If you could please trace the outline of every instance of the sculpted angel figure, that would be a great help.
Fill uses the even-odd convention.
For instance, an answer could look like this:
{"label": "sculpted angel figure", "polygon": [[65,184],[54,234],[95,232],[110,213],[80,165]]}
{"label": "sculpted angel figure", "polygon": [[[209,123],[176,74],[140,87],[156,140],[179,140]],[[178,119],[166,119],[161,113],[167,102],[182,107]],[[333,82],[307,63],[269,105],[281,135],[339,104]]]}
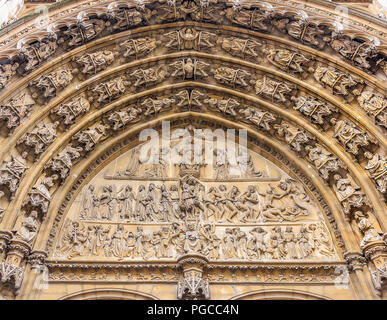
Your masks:
{"label": "sculpted angel figure", "polygon": [[244,119],[249,121],[256,125],[259,128],[264,129],[262,130],[268,131],[272,129],[271,123],[276,120],[276,117],[271,113],[270,112],[255,108],[249,107],[244,109],[240,109],[239,112],[243,117]]}
{"label": "sculpted angel figure", "polygon": [[228,52],[232,55],[242,57],[248,56],[253,57],[258,57],[258,53],[257,52],[258,48],[262,46],[262,43],[249,39],[245,39],[233,37],[229,37],[231,38],[226,38],[220,39],[216,42],[221,43],[221,47],[224,51]]}

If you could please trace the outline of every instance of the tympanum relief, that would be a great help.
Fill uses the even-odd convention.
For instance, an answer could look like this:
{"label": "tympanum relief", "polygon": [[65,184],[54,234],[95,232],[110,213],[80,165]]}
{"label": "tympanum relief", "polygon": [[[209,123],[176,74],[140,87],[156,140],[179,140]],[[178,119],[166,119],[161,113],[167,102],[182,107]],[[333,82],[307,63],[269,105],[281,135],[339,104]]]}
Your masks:
{"label": "tympanum relief", "polygon": [[[186,254],[201,254],[211,261],[235,260],[240,261],[333,261],[337,260],[337,253],[319,207],[303,184],[294,179],[270,161],[250,149],[245,160],[238,156],[234,164],[218,161],[223,155],[220,149],[214,148],[214,160],[212,164],[193,164],[166,162],[155,164],[144,161],[141,151],[142,145],[138,145],[111,162],[84,187],[70,208],[56,242],[54,257],[59,259],[86,260],[91,257],[101,260],[127,260],[131,261],[174,260]],[[160,154],[166,151],[161,149]]]}

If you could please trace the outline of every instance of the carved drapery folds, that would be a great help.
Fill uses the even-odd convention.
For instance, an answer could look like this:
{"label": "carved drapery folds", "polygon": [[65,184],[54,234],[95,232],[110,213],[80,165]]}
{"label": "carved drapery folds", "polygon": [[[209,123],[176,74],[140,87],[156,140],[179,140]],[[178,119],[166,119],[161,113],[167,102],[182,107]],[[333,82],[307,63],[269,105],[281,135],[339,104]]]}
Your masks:
{"label": "carved drapery folds", "polygon": [[88,152],[92,151],[99,142],[104,140],[108,137],[107,133],[108,127],[102,124],[98,124],[94,127],[92,127],[85,130],[81,131],[74,135],[73,140],[74,141],[83,148],[85,152]]}
{"label": "carved drapery folds", "polygon": [[236,69],[228,67],[220,67],[212,71],[214,76],[214,79],[220,83],[228,85],[234,87],[247,87],[251,74],[246,71],[242,69]]}
{"label": "carved drapery folds", "polygon": [[138,121],[138,117],[141,113],[141,108],[136,108],[136,106],[131,106],[126,109],[118,111],[115,111],[109,115],[106,119],[107,124],[108,124],[113,131],[117,131],[120,130],[125,126],[130,123],[134,123]]}
{"label": "carved drapery folds", "polygon": [[72,167],[81,157],[83,149],[82,147],[74,147],[70,144],[62,151],[48,162],[46,166],[48,168],[55,174],[63,181],[69,176],[70,171]]}
{"label": "carved drapery folds", "polygon": [[365,194],[361,190],[359,186],[356,183],[350,176],[342,177],[339,175],[335,175],[334,178],[335,182],[334,189],[338,198],[341,203],[344,213],[346,216],[347,220],[351,220],[352,217],[351,214],[355,210],[369,204],[368,200]]}
{"label": "carved drapery folds", "polygon": [[357,127],[353,122],[346,120],[338,120],[332,117],[331,122],[334,126],[334,130],[333,137],[337,139],[340,144],[349,152],[356,156],[359,152],[359,149],[367,146],[371,143],[378,143],[374,138],[370,136],[365,132]]}
{"label": "carved drapery folds", "polygon": [[19,44],[19,48],[21,55],[22,62],[20,65],[22,74],[28,73],[38,67],[41,62],[47,59],[54,54],[58,47],[56,35],[51,33],[46,36],[42,39],[37,40],[33,38],[22,42]]}
{"label": "carved drapery folds", "polygon": [[265,49],[263,52],[267,55],[266,57],[271,64],[282,70],[294,73],[303,73],[307,70],[304,70],[305,66],[307,65],[310,60],[300,53],[295,52],[285,49]]}
{"label": "carved drapery folds", "polygon": [[99,108],[103,103],[108,102],[116,98],[125,92],[127,87],[131,84],[123,77],[118,77],[108,81],[100,83],[91,89],[91,94],[94,99],[95,103]]}
{"label": "carved drapery folds", "polygon": [[370,212],[364,213],[359,211],[355,213],[355,220],[358,227],[363,236],[360,246],[368,263],[368,268],[371,274],[371,278],[377,295],[383,297],[387,287],[387,246],[383,238],[383,235],[377,231],[373,223],[370,218]]}
{"label": "carved drapery folds", "polygon": [[26,170],[29,168],[24,158],[20,156],[12,156],[9,162],[4,162],[0,167],[0,186],[3,191],[7,192],[9,197],[12,199]]}
{"label": "carved drapery folds", "polygon": [[91,53],[87,53],[81,56],[74,59],[79,66],[81,67],[80,72],[84,74],[95,74],[105,69],[114,62],[115,58],[118,54],[118,53],[107,50],[98,51]]}
{"label": "carved drapery folds", "polygon": [[371,116],[375,118],[375,123],[383,127],[387,128],[387,99],[383,96],[379,94],[369,91],[363,91],[357,99],[361,107]]}
{"label": "carved drapery folds", "polygon": [[387,189],[387,162],[386,157],[380,154],[373,154],[369,152],[365,152],[364,155],[368,160],[368,162],[365,168],[368,172],[375,183],[377,188],[382,194],[386,193]]}
{"label": "carved drapery folds", "polygon": [[70,84],[73,79],[73,74],[71,73],[76,73],[76,70],[62,69],[61,70],[55,71],[39,77],[31,81],[30,84],[31,89],[33,92],[32,97],[35,98],[39,97],[41,94],[46,99],[50,99],[56,96],[58,92],[62,90]]}
{"label": "carved drapery folds", "polygon": [[7,84],[11,77],[13,77],[16,73],[19,66],[19,63],[15,62],[14,63],[8,62],[10,63],[2,63],[0,66],[0,89],[1,89],[5,88]]}
{"label": "carved drapery folds", "polygon": [[203,49],[214,47],[215,45],[216,34],[208,32],[197,30],[194,28],[187,27],[180,30],[170,32],[163,35],[163,38],[165,38],[165,47],[171,50],[195,50],[200,51]]}
{"label": "carved drapery folds", "polygon": [[305,116],[310,117],[312,122],[320,125],[324,125],[327,121],[326,119],[333,115],[333,114],[339,110],[337,108],[327,104],[327,103],[321,101],[317,98],[308,96],[300,96],[298,97],[294,96],[290,98],[294,103],[293,109],[297,110]]}
{"label": "carved drapery folds", "polygon": [[358,95],[360,91],[359,87],[363,84],[363,80],[357,79],[348,73],[344,73],[334,68],[330,67],[319,66],[315,69],[314,76],[315,80],[319,82],[322,86],[331,88],[333,94],[341,96],[350,101],[354,96]]}
{"label": "carved drapery folds", "polygon": [[31,110],[35,103],[28,93],[24,92],[12,98],[0,106],[0,121],[6,122],[6,126],[8,130],[8,135],[10,135],[14,130],[17,127],[29,116]]}
{"label": "carved drapery folds", "polygon": [[123,52],[123,57],[132,59],[130,58],[138,59],[142,57],[144,57],[152,53],[160,43],[160,42],[153,38],[147,37],[145,38],[141,38],[125,40],[125,41],[120,43],[120,48],[122,48]]}
{"label": "carved drapery folds", "polygon": [[54,184],[54,182],[58,177],[54,175],[50,177],[43,178],[41,182],[35,185],[28,193],[27,200],[26,198],[25,205],[31,207],[31,213],[36,212],[42,218],[44,217],[48,210],[51,200],[50,189]]}
{"label": "carved drapery folds", "polygon": [[247,39],[234,37],[224,38],[218,39],[217,42],[223,50],[234,56],[243,58],[248,57],[253,58],[258,57],[259,53],[258,52],[263,43],[259,42],[248,38]]}
{"label": "carved drapery folds", "polygon": [[198,59],[188,57],[188,58],[177,61],[170,64],[171,74],[172,77],[179,78],[183,80],[195,80],[201,78],[206,78],[208,75],[208,70],[209,64],[202,61]]}
{"label": "carved drapery folds", "polygon": [[289,144],[291,149],[297,152],[301,152],[304,145],[310,144],[311,140],[312,141],[316,139],[309,134],[309,133],[295,126],[287,121],[282,120],[281,124],[274,125],[276,133],[280,139],[285,141]]}
{"label": "carved drapery folds", "polygon": [[56,122],[54,123],[41,123],[34,127],[31,131],[27,133],[18,140],[18,144],[24,146],[28,151],[32,151],[35,158],[39,158],[40,156],[46,149],[57,137],[57,131],[56,129],[60,122]]}
{"label": "carved drapery folds", "polygon": [[67,102],[60,104],[51,111],[51,115],[52,114],[61,119],[61,123],[67,126],[74,124],[77,118],[87,113],[90,108],[90,104],[85,94],[81,94]]}
{"label": "carved drapery folds", "polygon": [[[66,47],[70,49],[84,44],[95,38],[101,34],[105,27],[105,23],[103,20],[95,19],[89,19],[87,16],[82,18],[83,21],[78,21],[75,19],[69,22],[64,22],[65,26],[63,32],[59,31],[59,42],[64,43]],[[61,27],[59,22],[58,29]]]}
{"label": "carved drapery folds", "polygon": [[253,80],[250,82],[255,88],[255,94],[259,95],[276,103],[286,103],[290,98],[291,94],[294,89],[292,85],[279,81],[273,79],[266,76],[262,78],[257,80]]}

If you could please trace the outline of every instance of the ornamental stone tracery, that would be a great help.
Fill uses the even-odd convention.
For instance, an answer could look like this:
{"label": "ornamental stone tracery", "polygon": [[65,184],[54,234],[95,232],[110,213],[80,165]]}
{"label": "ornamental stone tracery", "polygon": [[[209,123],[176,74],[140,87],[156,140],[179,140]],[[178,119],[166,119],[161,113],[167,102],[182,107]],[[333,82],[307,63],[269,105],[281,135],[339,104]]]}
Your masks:
{"label": "ornamental stone tracery", "polygon": [[[384,28],[372,19],[368,28],[354,11],[349,16],[352,30],[338,30],[328,4],[268,1],[268,3],[204,2],[194,0],[166,2],[161,0],[141,3],[100,1],[60,4],[57,9],[49,12],[47,29],[34,33],[36,26],[27,21],[25,26],[10,25],[10,36],[0,36],[0,143],[4,151],[0,155],[0,296],[11,299],[28,297],[35,275],[30,271],[48,267],[50,285],[71,287],[73,283],[115,283],[130,286],[141,284],[166,284],[169,298],[188,299],[222,298],[220,286],[231,286],[246,285],[253,291],[262,283],[290,288],[296,283],[317,285],[316,294],[328,287],[331,297],[373,299],[386,297],[386,138],[386,57]],[[159,130],[162,119],[171,119],[174,128],[247,128],[249,133],[249,157],[235,167],[217,162],[218,150],[214,151],[214,166],[173,165],[167,162],[145,167],[140,161],[136,133],[148,125]],[[338,285],[351,283],[353,276],[360,283],[370,282],[363,293],[348,292],[342,295],[335,291]],[[238,174],[238,166],[247,168],[246,174]]]}

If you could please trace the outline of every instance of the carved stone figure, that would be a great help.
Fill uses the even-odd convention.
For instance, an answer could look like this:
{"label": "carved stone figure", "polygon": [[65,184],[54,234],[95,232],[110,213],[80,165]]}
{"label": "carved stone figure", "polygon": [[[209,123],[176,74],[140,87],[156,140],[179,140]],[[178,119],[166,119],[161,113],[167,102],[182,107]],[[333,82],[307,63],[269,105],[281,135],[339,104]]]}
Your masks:
{"label": "carved stone figure", "polygon": [[369,91],[363,91],[357,99],[361,107],[371,116],[375,117],[375,121],[377,125],[383,126],[387,129],[387,99],[383,96],[373,92]]}
{"label": "carved stone figure", "polygon": [[343,178],[339,175],[335,175],[334,178],[336,182],[334,189],[337,195],[338,199],[341,203],[345,214],[346,214],[348,218],[353,208],[360,208],[364,205],[368,203],[366,196],[361,190],[359,186],[354,182],[350,176]]}
{"label": "carved stone figure", "polygon": [[195,50],[199,51],[203,49],[207,49],[213,47],[215,44],[211,42],[216,39],[216,35],[212,33],[197,30],[191,27],[187,27],[180,30],[170,32],[163,35],[166,38],[165,43],[165,47],[174,50]]}
{"label": "carved stone figure", "polygon": [[204,100],[204,103],[208,104],[210,109],[213,109],[218,110],[226,115],[235,116],[237,115],[237,113],[234,109],[240,105],[240,103],[234,99],[230,98],[226,99],[209,98],[209,99]]}
{"label": "carved stone figure", "polygon": [[304,67],[310,60],[300,53],[291,51],[286,49],[269,49],[264,51],[269,62],[280,69],[296,73],[301,73],[305,72]]}
{"label": "carved stone figure", "polygon": [[359,229],[362,233],[364,236],[360,244],[360,247],[363,248],[368,244],[374,242],[379,242],[383,241],[381,236],[375,229],[372,222],[368,219],[369,214],[367,214],[367,215],[360,211],[358,211],[354,213],[354,216]]}
{"label": "carved stone figure", "polygon": [[370,64],[374,63],[378,55],[374,44],[369,42],[360,42],[350,38],[346,36],[341,36],[340,34],[334,37],[330,43],[330,46],[341,55],[347,59],[351,61],[357,66],[366,70],[370,70],[374,67]]}
{"label": "carved stone figure", "polygon": [[310,237],[313,242],[313,246],[312,247],[315,253],[317,253],[321,256],[324,256],[329,257],[333,255],[334,251],[333,244],[329,236],[329,233],[326,228],[322,222],[318,222],[320,223],[315,223],[311,224],[307,227],[307,231],[310,232],[311,236],[312,237]]}
{"label": "carved stone figure", "polygon": [[334,132],[333,137],[337,139],[342,146],[344,146],[347,151],[355,155],[357,155],[360,147],[368,146],[370,142],[376,143],[374,139],[369,137],[368,134],[361,130],[353,123],[347,120],[338,120],[332,117],[331,122],[334,126]]}
{"label": "carved stone figure", "polygon": [[207,70],[210,65],[195,58],[187,58],[179,61],[174,62],[169,65],[172,70],[171,76],[176,78],[180,78],[183,80],[195,79],[200,78],[204,78],[208,76]]}
{"label": "carved stone figure", "polygon": [[255,86],[255,93],[265,98],[269,99],[273,102],[280,103],[284,103],[288,100],[293,89],[292,87],[283,82],[279,82],[265,76],[261,79],[257,80],[252,80],[250,83]]}
{"label": "carved stone figure", "polygon": [[100,124],[99,123],[96,127],[87,129],[79,132],[74,135],[72,139],[80,144],[86,152],[88,152],[94,149],[97,144],[107,138],[107,132],[108,127],[104,125]]}
{"label": "carved stone figure", "polygon": [[308,156],[307,160],[313,163],[321,176],[327,181],[330,173],[337,173],[340,168],[346,169],[345,164],[341,160],[336,157],[324,147],[320,144],[316,143],[314,147],[308,145],[304,148],[308,151]]}
{"label": "carved stone figure", "polygon": [[57,173],[62,180],[64,180],[67,178],[72,167],[77,161],[81,157],[81,153],[84,149],[80,147],[74,147],[71,145],[67,145],[64,150],[60,152],[57,156],[53,157],[50,161],[47,166],[52,170],[50,171]]}
{"label": "carved stone figure", "polygon": [[258,50],[263,44],[255,40],[232,37],[228,38],[222,38],[217,41],[221,46],[222,49],[227,52],[234,56],[237,56],[242,58],[249,57],[254,57],[252,58],[258,57]]}
{"label": "carved stone figure", "polygon": [[187,90],[183,90],[176,93],[177,103],[177,107],[181,108],[186,107],[189,109],[194,108],[199,108],[203,106],[203,99],[204,101],[206,95],[200,91],[196,89],[194,89],[189,91]]}
{"label": "carved stone figure", "polygon": [[184,252],[187,253],[199,253],[201,249],[200,237],[199,232],[198,232],[194,222],[189,222],[191,223],[187,223],[187,229],[185,233]]}
{"label": "carved stone figure", "polygon": [[335,112],[337,112],[337,108],[331,106],[326,103],[320,101],[316,98],[308,96],[302,96],[296,97],[294,96],[290,98],[294,103],[293,109],[298,111],[304,115],[311,118],[311,122],[322,125],[325,123],[325,119],[331,115]]}
{"label": "carved stone figure", "polygon": [[38,97],[38,93],[42,93],[45,98],[52,98],[56,96],[60,90],[62,90],[70,84],[73,79],[72,71],[67,69],[59,69],[61,70],[51,72],[51,73],[41,76],[35,79],[30,82],[30,86],[35,89],[36,92],[32,95],[33,98]]}
{"label": "carved stone figure", "polygon": [[146,56],[153,52],[160,43],[160,41],[156,41],[156,39],[148,37],[143,38],[131,39],[126,40],[123,42],[121,42],[119,46],[124,50],[123,56],[126,58],[132,58],[138,59],[142,57]]}
{"label": "carved stone figure", "polygon": [[[11,160],[7,162],[3,162],[3,163],[0,167],[0,186],[4,186],[8,189],[12,196],[14,195],[25,172],[29,168],[24,158],[19,156],[11,156]],[[24,153],[23,156],[27,156]]]}
{"label": "carved stone figure", "polygon": [[23,144],[28,147],[34,150],[34,156],[39,157],[51,143],[55,140],[57,136],[56,129],[60,122],[56,122],[54,123],[43,123],[39,124],[33,128],[30,132],[26,133],[23,137],[18,140],[18,144]]}
{"label": "carved stone figure", "polygon": [[119,111],[115,111],[108,116],[107,118],[107,122],[114,131],[117,131],[121,129],[126,125],[129,123],[135,123],[139,121],[140,119],[139,115],[143,111],[139,108],[135,108],[134,106],[130,106],[125,110]]}
{"label": "carved stone figure", "polygon": [[155,12],[148,9],[144,7],[143,9],[139,10],[136,8],[129,8],[126,3],[122,5],[124,6],[114,5],[110,7],[107,14],[109,18],[113,23],[112,28],[116,31],[125,30],[132,27],[137,26],[149,20]]}
{"label": "carved stone figure", "polygon": [[0,89],[6,88],[5,87],[11,77],[16,74],[16,70],[19,68],[19,64],[17,63],[5,63],[7,64],[2,64],[0,67]]}
{"label": "carved stone figure", "polygon": [[139,87],[145,85],[152,85],[156,84],[160,82],[164,79],[167,74],[160,65],[159,67],[155,67],[146,69],[138,69],[131,73],[130,75],[134,80],[134,87]]}
{"label": "carved stone figure", "polygon": [[124,93],[126,91],[126,87],[130,85],[130,82],[126,81],[123,77],[118,77],[99,84],[92,89],[92,95],[96,100],[98,104],[102,104],[102,103],[110,101],[116,98],[120,95]]}
{"label": "carved stone figure", "polygon": [[369,173],[371,177],[374,181],[378,190],[382,193],[385,193],[387,190],[387,163],[386,158],[382,155],[377,153],[373,154],[369,152],[365,152],[364,155],[368,160],[368,162],[365,168]]}
{"label": "carved stone figure", "polygon": [[81,94],[67,102],[61,104],[54,108],[51,113],[63,119],[63,124],[67,126],[74,124],[76,119],[81,116],[85,114],[89,111],[90,107],[90,103],[86,98],[85,94]]}
{"label": "carved stone figure", "polygon": [[43,215],[47,213],[49,205],[50,205],[51,197],[48,187],[49,189],[53,184],[52,179],[43,179],[41,183],[36,186],[32,188],[30,192],[28,192],[28,201],[34,209],[35,208],[39,208],[41,212]]}
{"label": "carved stone figure", "polygon": [[80,71],[84,74],[95,74],[105,69],[114,62],[117,53],[106,50],[102,50],[95,52],[91,53],[87,53],[75,59],[76,62],[82,67]]}
{"label": "carved stone figure", "polygon": [[272,22],[280,31],[288,34],[292,37],[303,42],[317,47],[321,49],[325,46],[325,41],[326,39],[324,30],[315,23],[313,23],[302,17],[297,18],[295,20],[287,18],[278,20]]}
{"label": "carved stone figure", "polygon": [[270,131],[272,127],[272,122],[276,121],[276,117],[271,113],[257,108],[248,107],[244,109],[240,109],[239,112],[243,117],[244,120],[247,120],[255,125],[259,128],[260,128],[266,131]]}
{"label": "carved stone figure", "polygon": [[32,243],[36,236],[39,228],[38,215],[39,214],[35,211],[31,211],[31,212],[28,217],[23,218],[21,222],[21,225],[19,229],[16,233],[16,237],[28,243]]}
{"label": "carved stone figure", "polygon": [[362,81],[353,78],[350,74],[344,73],[332,67],[328,67],[318,66],[315,70],[314,74],[314,78],[324,86],[327,86],[331,88],[334,94],[340,95],[346,98],[351,93],[355,93],[354,89],[357,85],[362,83]]}
{"label": "carved stone figure", "polygon": [[312,139],[308,133],[294,126],[288,122],[283,120],[280,125],[274,124],[274,128],[277,132],[278,136],[283,139],[290,145],[291,149],[296,150],[294,151],[300,152],[302,149],[302,145],[306,144]]}
{"label": "carved stone figure", "polygon": [[80,214],[80,218],[84,219],[88,219],[95,220],[98,218],[98,212],[99,200],[95,192],[95,188],[93,185],[89,185],[87,190],[84,193],[82,200],[82,205]]}
{"label": "carved stone figure", "polygon": [[19,49],[22,54],[23,60],[25,61],[22,68],[25,73],[29,72],[36,68],[41,62],[45,60],[49,57],[56,51],[58,46],[55,37],[47,38],[43,40],[33,42],[33,43],[21,45],[20,49]]}
{"label": "carved stone figure", "polygon": [[[215,80],[221,83],[234,87],[238,86],[242,87],[246,87],[248,86],[248,82],[247,82],[249,78],[250,78],[251,74],[241,69],[235,69],[228,67],[220,67],[212,71],[214,76]],[[248,79],[245,79],[247,77]]]}
{"label": "carved stone figure", "polygon": [[165,111],[170,109],[175,102],[175,99],[166,98],[156,99],[151,98],[147,98],[141,103],[141,107],[142,105],[144,109],[144,114],[145,116],[154,115],[158,113],[162,110]]}
{"label": "carved stone figure", "polygon": [[256,8],[248,9],[242,8],[235,10],[232,8],[228,8],[225,15],[229,20],[235,24],[243,26],[252,29],[263,31],[268,31],[270,27],[270,21],[272,13],[271,11],[264,8]]}
{"label": "carved stone figure", "polygon": [[79,46],[97,37],[105,28],[105,24],[103,20],[94,19],[90,19],[85,21],[82,21],[76,24],[68,25],[67,29],[63,31],[64,36],[69,39],[66,43],[67,43],[69,47],[74,47]]}

